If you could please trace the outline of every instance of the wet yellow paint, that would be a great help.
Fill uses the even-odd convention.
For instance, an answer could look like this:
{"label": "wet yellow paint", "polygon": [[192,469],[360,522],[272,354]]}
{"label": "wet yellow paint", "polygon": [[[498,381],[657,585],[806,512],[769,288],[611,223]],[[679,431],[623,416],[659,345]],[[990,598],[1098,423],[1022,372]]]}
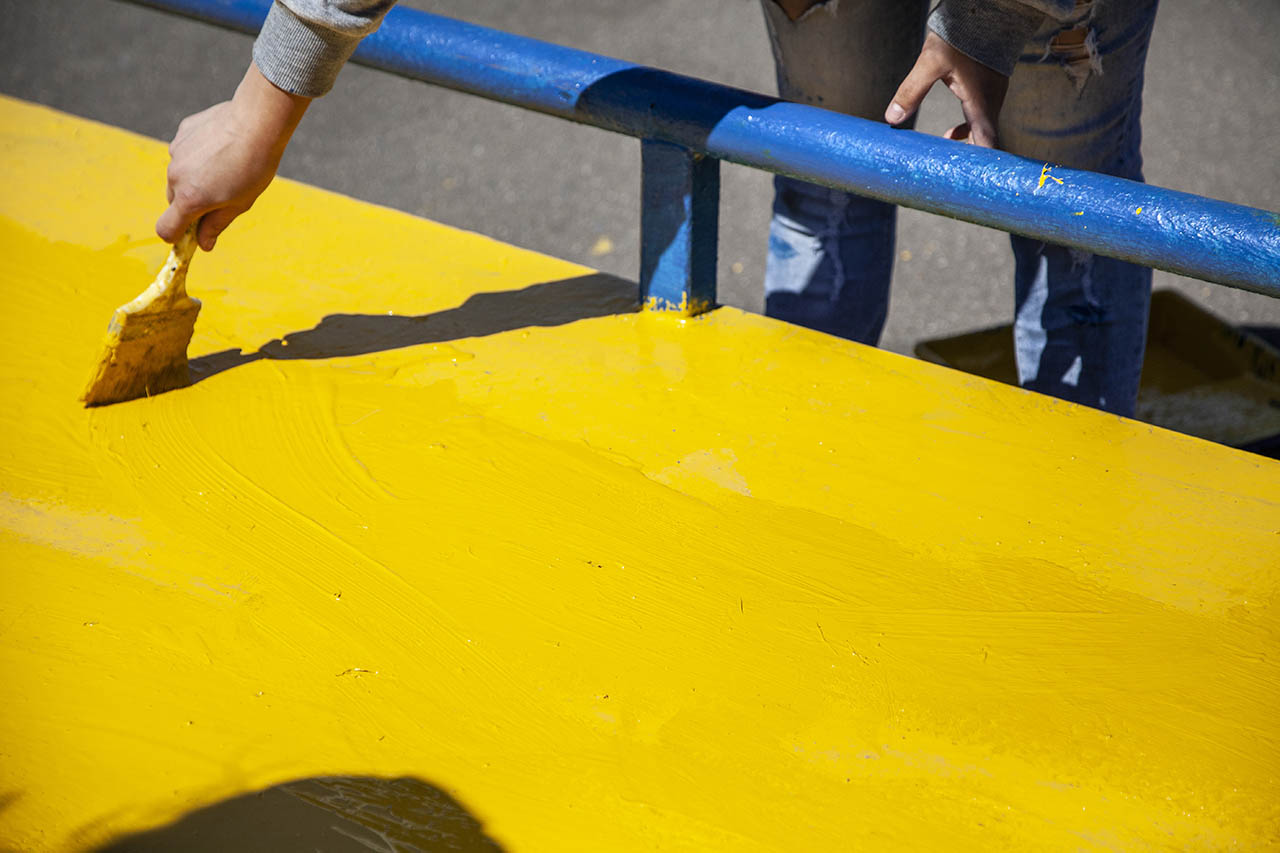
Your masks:
{"label": "wet yellow paint", "polygon": [[165,254],[151,233],[166,156],[162,144],[8,100],[0,102],[0,272],[5,302],[0,337],[0,671],[0,841],[22,850],[84,849],[124,834],[204,826],[210,849],[246,849],[218,836],[306,823],[306,830],[428,847],[449,840],[514,849],[1020,849],[1264,847],[1280,834],[1276,585],[1280,563],[1280,464],[724,308],[691,320],[631,311],[634,287],[552,258],[283,181],[197,265],[188,287],[205,304],[192,345],[198,384],[154,398],[88,411],[75,400],[113,308],[138,291]]}
{"label": "wet yellow paint", "polygon": [[1060,185],[1064,185],[1064,180],[1050,174],[1053,166],[1046,163],[1042,168],[1037,187],[1038,190],[1043,188],[1047,180],[1052,180]]}

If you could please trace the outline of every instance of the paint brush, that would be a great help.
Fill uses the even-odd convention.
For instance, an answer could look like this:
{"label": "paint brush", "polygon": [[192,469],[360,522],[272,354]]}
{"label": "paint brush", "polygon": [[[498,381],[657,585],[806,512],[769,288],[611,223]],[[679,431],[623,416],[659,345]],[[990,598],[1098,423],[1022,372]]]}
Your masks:
{"label": "paint brush", "polygon": [[174,245],[163,267],[151,285],[137,297],[115,311],[109,326],[102,354],[80,399],[88,406],[105,405],[160,393],[189,385],[187,349],[201,305],[200,301],[187,295],[185,286],[187,271],[196,246],[195,226],[193,224]]}

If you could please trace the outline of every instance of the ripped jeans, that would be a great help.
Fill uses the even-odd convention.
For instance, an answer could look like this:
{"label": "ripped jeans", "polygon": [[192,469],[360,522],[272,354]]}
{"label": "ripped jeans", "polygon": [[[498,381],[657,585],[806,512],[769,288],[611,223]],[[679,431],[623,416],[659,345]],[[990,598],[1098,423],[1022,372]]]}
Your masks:
{"label": "ripped jeans", "polygon": [[[1158,0],[1078,0],[1076,18],[1067,22],[1048,20],[1023,49],[1000,116],[998,131],[1002,149],[1039,161],[1142,181],[1140,120],[1144,65]],[[1129,417],[1134,411],[1142,365],[1151,287],[1150,269],[1013,234],[1015,297],[1014,343],[1021,386]],[[887,315],[895,243],[896,207],[884,202],[777,176],[765,280],[767,315],[872,345],[878,341]],[[922,45],[929,0],[826,0],[792,22],[773,0],[762,0],[775,56],[781,97],[879,121]]]}

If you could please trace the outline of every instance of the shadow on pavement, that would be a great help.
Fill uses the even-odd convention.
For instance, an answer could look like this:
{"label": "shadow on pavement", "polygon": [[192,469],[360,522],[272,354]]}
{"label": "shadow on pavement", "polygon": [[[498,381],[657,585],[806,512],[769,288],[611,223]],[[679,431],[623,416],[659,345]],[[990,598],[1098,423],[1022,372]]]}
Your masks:
{"label": "shadow on pavement", "polygon": [[411,777],[391,778],[344,776],[306,778],[240,796],[197,810],[168,825],[122,838],[97,848],[95,853],[227,853],[309,853],[320,850],[330,853],[368,853],[372,851],[470,851],[494,853],[503,849],[484,833],[482,824],[451,796],[430,783]]}
{"label": "shadow on pavement", "polygon": [[313,329],[290,333],[264,344],[256,353],[246,353],[238,349],[216,352],[190,360],[192,385],[237,366],[265,359],[278,360],[322,359],[361,355],[432,343],[492,335],[523,328],[559,326],[585,319],[637,311],[637,286],[633,283],[601,272],[577,277],[536,284],[520,290],[473,294],[460,307],[418,316],[354,314],[329,314]]}

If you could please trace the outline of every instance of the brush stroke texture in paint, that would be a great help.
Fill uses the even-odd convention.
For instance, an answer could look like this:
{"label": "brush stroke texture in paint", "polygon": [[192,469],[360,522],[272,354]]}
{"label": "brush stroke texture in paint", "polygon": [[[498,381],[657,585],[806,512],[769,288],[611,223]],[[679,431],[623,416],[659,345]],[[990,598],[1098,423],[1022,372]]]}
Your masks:
{"label": "brush stroke texture in paint", "polygon": [[1276,582],[1280,559],[1280,464],[724,308],[690,322],[633,312],[634,286],[544,256],[283,181],[204,258],[188,286],[205,304],[191,348],[197,385],[153,398],[86,412],[75,399],[113,308],[147,281],[165,251],[150,235],[162,144],[5,99],[2,127],[0,408],[0,666],[7,680],[0,732],[0,838],[19,849],[84,849],[279,784],[324,778],[420,780],[445,792],[506,849],[848,849],[1056,849],[1267,845],[1280,834]]}

